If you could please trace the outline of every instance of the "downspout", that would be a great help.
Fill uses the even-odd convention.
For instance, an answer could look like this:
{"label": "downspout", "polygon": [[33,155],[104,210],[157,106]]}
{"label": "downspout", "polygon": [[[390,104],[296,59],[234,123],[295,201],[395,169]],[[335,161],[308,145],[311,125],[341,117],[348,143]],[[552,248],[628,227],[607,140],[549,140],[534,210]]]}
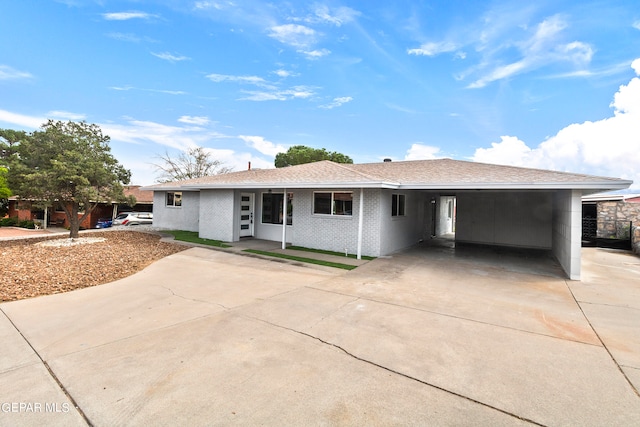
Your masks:
{"label": "downspout", "polygon": [[284,188],[283,203],[283,218],[282,239],[282,250],[286,249],[286,234],[287,218],[288,212],[287,214],[288,197],[287,190],[288,189]]}
{"label": "downspout", "polygon": [[364,197],[364,189],[361,187],[360,192],[359,213],[358,226],[357,249],[357,259],[361,261],[362,253],[362,243],[363,229]]}

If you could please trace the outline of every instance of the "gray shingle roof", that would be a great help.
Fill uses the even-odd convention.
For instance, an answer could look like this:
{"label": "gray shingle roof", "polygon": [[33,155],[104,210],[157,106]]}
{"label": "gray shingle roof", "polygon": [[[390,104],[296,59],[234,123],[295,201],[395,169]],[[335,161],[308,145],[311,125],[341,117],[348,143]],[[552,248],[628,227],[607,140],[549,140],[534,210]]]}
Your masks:
{"label": "gray shingle roof", "polygon": [[267,188],[271,187],[306,188],[361,188],[436,189],[567,189],[573,188],[591,190],[623,189],[628,187],[632,182],[614,178],[527,168],[497,165],[447,159],[385,162],[362,164],[339,164],[329,161],[323,161],[277,169],[264,169],[243,171],[145,187],[150,190],[194,190],[210,188]]}

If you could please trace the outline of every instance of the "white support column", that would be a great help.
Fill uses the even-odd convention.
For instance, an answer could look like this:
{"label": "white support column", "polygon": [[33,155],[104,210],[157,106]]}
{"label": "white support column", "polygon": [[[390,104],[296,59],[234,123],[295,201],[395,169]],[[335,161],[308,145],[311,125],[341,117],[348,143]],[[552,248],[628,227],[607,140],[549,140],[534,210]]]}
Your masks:
{"label": "white support column", "polygon": [[288,189],[284,188],[283,201],[283,218],[282,239],[282,249],[286,249],[286,233],[287,219],[288,211],[287,213],[288,203],[288,197],[287,190]]}
{"label": "white support column", "polygon": [[363,227],[364,201],[364,189],[362,188],[360,189],[359,206],[358,231],[357,244],[357,259],[360,260],[362,256],[362,249]]}

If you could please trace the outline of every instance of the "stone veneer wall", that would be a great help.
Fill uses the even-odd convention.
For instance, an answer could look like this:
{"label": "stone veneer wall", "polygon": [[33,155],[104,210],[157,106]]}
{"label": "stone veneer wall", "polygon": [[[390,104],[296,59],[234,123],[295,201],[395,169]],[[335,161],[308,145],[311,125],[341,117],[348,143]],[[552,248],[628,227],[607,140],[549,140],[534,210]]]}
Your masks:
{"label": "stone veneer wall", "polygon": [[633,249],[636,254],[640,254],[640,203],[635,202],[613,201],[598,202],[597,206],[598,226],[598,238],[616,237],[617,230],[621,227],[626,227],[625,223],[632,222],[632,227],[630,231],[631,235]]}

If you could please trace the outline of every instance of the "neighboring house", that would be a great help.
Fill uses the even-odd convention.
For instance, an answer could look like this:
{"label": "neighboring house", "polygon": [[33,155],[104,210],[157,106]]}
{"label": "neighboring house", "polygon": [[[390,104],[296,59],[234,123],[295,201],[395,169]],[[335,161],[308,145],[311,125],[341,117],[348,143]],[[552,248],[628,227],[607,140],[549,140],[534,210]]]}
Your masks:
{"label": "neighboring house", "polygon": [[[136,196],[136,204],[132,207],[125,204],[119,204],[114,202],[108,203],[100,203],[80,225],[83,228],[93,228],[99,218],[115,218],[119,212],[137,211],[146,212],[153,212],[153,192],[142,190],[140,185],[124,186],[124,192],[125,196]],[[17,218],[20,220],[34,220],[44,224],[46,217],[46,226],[69,227],[64,210],[60,207],[49,207],[45,213],[44,209],[37,207],[31,200],[21,200],[17,197],[10,197],[9,204],[8,216]]]}
{"label": "neighboring house", "polygon": [[631,182],[619,179],[443,159],[418,161],[384,162],[368,164],[340,164],[324,161],[276,169],[250,170],[149,186],[144,189],[154,191],[154,226],[194,231],[204,238],[233,242],[245,237],[252,237],[313,248],[375,256],[387,255],[416,244],[424,239],[455,231],[455,242],[551,250],[571,279],[579,279],[581,240],[581,196],[595,192],[628,188]]}
{"label": "neighboring house", "polygon": [[640,253],[640,194],[594,194],[582,197],[583,211],[583,240],[588,241],[594,241],[602,245],[609,246],[610,241],[615,248],[615,240],[626,244],[619,246],[628,249],[632,248],[636,253]]}

